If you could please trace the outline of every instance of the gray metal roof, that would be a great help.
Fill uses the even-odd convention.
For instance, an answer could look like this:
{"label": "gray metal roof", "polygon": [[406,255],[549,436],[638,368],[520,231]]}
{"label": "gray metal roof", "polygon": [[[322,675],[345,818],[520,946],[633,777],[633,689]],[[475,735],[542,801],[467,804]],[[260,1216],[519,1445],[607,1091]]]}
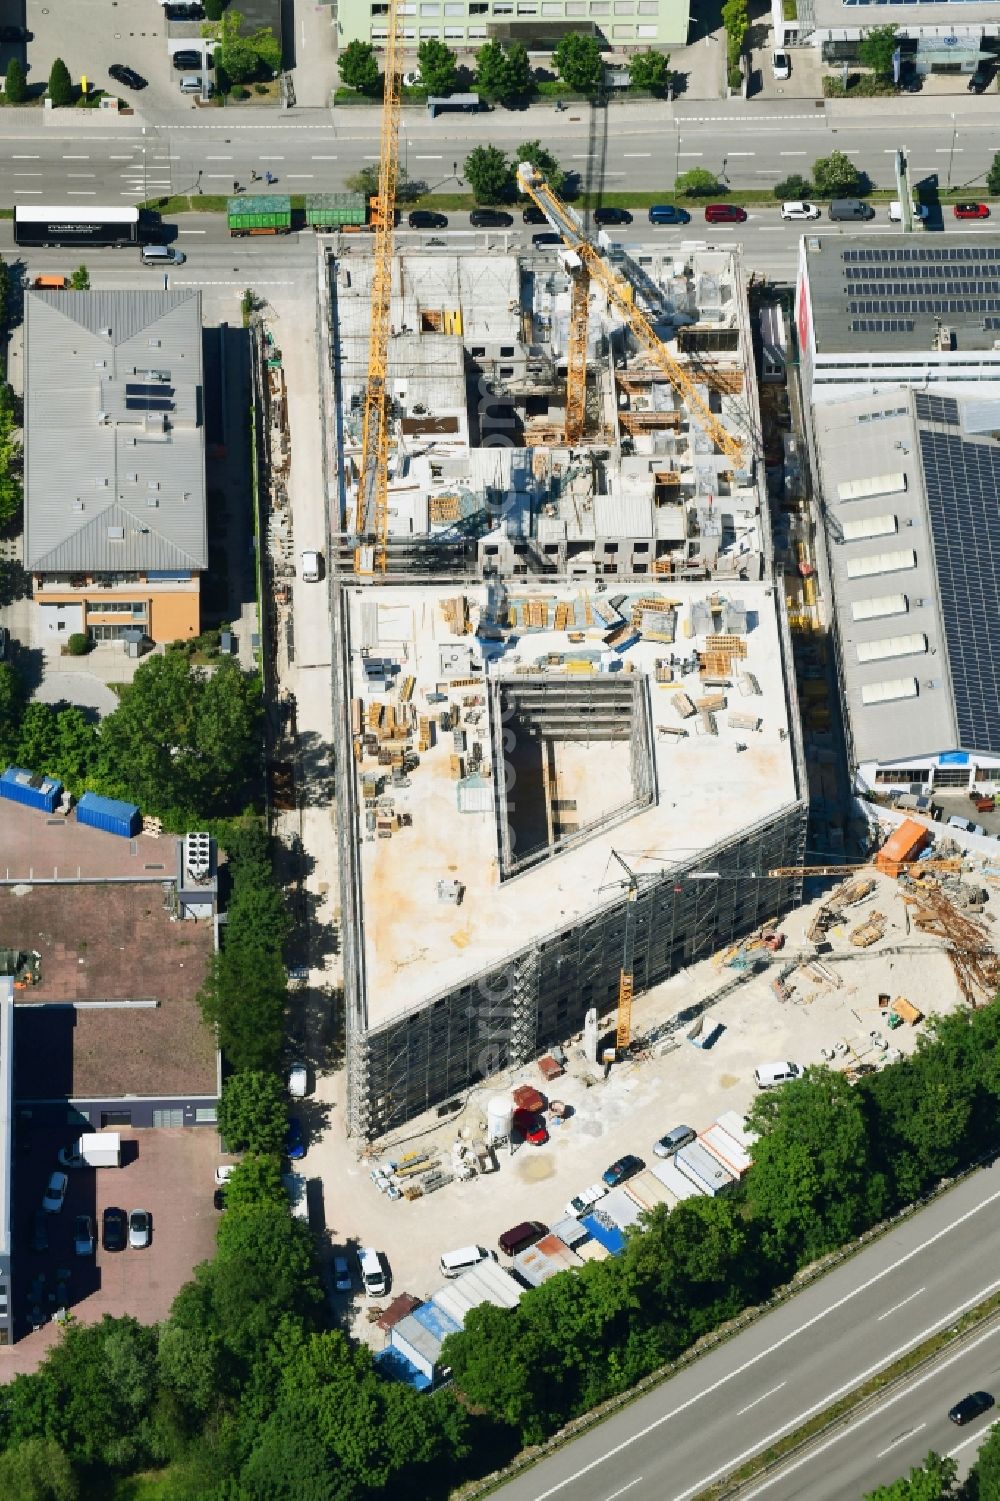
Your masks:
{"label": "gray metal roof", "polygon": [[207,568],[201,294],[175,291],[102,291],[98,292],[28,292],[25,297],[25,568],[37,572],[195,572]]}
{"label": "gray metal roof", "polygon": [[816,348],[818,354],[930,352],[937,329],[942,325],[953,331],[955,352],[994,351],[1000,315],[1000,239],[992,235],[965,236],[950,231],[945,238],[919,231],[908,234],[807,234],[804,238]]}

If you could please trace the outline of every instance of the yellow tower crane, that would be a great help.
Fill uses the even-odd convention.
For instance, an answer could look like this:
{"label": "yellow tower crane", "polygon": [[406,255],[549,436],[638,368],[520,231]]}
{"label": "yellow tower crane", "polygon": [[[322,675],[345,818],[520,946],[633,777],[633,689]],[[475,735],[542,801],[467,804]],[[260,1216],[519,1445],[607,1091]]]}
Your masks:
{"label": "yellow tower crane", "polygon": [[390,432],[388,374],[393,254],[398,166],[401,83],[398,62],[400,0],[389,0],[384,68],[384,100],[381,124],[378,193],[372,206],[375,229],[368,366],[355,520],[355,572],[362,577],[386,572],[388,545],[388,469]]}
{"label": "yellow tower crane", "polygon": [[590,280],[598,283],[639,344],[651,354],[696,421],[715,444],[738,467],[745,461],[742,443],[725,428],[699,394],[685,367],[670,354],[641,310],[635,305],[633,289],[628,282],[616,275],[584,233],[578,217],[556,195],[541,172],[530,163],[520,163],[517,172],[520,189],[537,205],[570,252],[567,262],[575,277],[585,282],[582,298],[574,291],[568,352],[566,441],[582,436],[586,373],[587,295]]}

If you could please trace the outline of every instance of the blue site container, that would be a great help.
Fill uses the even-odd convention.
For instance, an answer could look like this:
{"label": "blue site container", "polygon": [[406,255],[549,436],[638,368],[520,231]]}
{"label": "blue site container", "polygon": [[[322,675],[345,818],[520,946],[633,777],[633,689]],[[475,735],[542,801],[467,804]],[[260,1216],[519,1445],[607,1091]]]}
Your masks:
{"label": "blue site container", "polygon": [[49,813],[54,812],[63,792],[61,782],[19,767],[7,767],[0,776],[0,797]]}
{"label": "blue site container", "polygon": [[135,805],[126,802],[108,798],[86,791],[80,799],[76,807],[77,822],[123,837],[132,837],[140,832],[142,823],[140,809]]}

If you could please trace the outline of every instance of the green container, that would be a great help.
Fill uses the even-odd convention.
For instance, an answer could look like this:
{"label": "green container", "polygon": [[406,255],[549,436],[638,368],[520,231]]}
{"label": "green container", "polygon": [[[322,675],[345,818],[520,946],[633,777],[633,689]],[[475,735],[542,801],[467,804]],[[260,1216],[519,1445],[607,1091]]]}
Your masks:
{"label": "green container", "polygon": [[231,234],[244,234],[278,232],[287,232],[291,227],[291,198],[286,195],[269,195],[232,197],[227,200],[227,215],[228,227]]}
{"label": "green container", "polygon": [[305,201],[306,224],[319,228],[338,228],[348,226],[364,226],[367,221],[367,200],[364,194],[349,193],[307,194]]}

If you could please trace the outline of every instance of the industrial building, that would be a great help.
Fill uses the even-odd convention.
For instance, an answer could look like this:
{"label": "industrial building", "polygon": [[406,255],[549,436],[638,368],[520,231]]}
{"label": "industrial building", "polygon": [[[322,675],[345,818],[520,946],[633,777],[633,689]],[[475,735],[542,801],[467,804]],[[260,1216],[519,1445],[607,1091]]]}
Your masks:
{"label": "industrial building", "polygon": [[86,633],[95,642],[120,642],[136,656],[145,644],[197,637],[200,627],[200,576],[208,564],[205,468],[204,392],[200,293],[161,291],[28,291],[24,300],[24,568],[32,577],[40,641],[56,645],[75,633]]}
{"label": "industrial building", "polygon": [[[571,32],[592,35],[619,52],[663,45],[683,46],[688,40],[690,0],[443,0],[422,0],[418,3],[400,3],[400,46],[414,53],[422,40],[438,39],[456,51],[475,51],[489,41],[519,41],[532,51],[548,51],[555,47],[563,35]],[[388,0],[342,0],[337,13],[338,46],[342,48],[354,40],[385,46],[389,8]]]}
{"label": "industrial building", "polygon": [[328,347],[328,475],[339,567],[334,578],[336,719],[352,752],[337,761],[350,1130],[371,1139],[580,1030],[588,1010],[614,1016],[631,892],[636,994],[786,908],[797,899],[805,813],[803,765],[782,591],[774,586],[745,287],[737,249],[602,241],[602,253],[685,375],[673,383],[652,346],[639,341],[599,276],[589,282],[583,438],[567,444],[567,366],[573,343],[574,259],[540,247],[528,254],[421,252],[394,255],[387,368],[390,412],[386,571],[370,581],[352,571],[369,338],[372,261],[347,237],[326,254],[322,283]]}
{"label": "industrial building", "polygon": [[980,61],[996,57],[1000,27],[1000,6],[993,0],[914,0],[826,0],[771,0],[771,15],[775,47],[812,46],[826,63],[858,63],[860,40],[875,26],[895,25],[901,54],[917,73],[972,74]]}

